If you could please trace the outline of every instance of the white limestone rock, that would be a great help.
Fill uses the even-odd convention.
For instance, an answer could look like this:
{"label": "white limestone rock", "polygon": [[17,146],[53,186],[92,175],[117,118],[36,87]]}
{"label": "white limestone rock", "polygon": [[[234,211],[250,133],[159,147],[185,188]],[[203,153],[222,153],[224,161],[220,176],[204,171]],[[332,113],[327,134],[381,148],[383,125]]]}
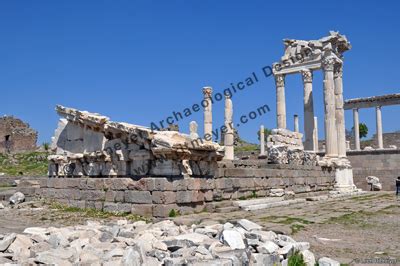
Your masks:
{"label": "white limestone rock", "polygon": [[14,234],[11,234],[5,237],[1,240],[0,241],[0,252],[2,252],[6,251],[13,242],[15,240],[16,236],[16,234],[12,233]]}
{"label": "white limestone rock", "polygon": [[13,205],[16,205],[25,201],[25,195],[21,192],[15,192],[9,199],[9,203]]}
{"label": "white limestone rock", "polygon": [[279,246],[275,244],[275,243],[271,241],[268,241],[264,243],[257,247],[257,250],[259,253],[270,254],[276,253],[279,248]]}
{"label": "white limestone rock", "polygon": [[235,249],[245,249],[246,247],[241,235],[238,231],[231,229],[227,229],[223,231],[222,235],[222,239],[223,243],[227,244],[230,248]]}
{"label": "white limestone rock", "polygon": [[380,182],[379,178],[375,176],[368,176],[367,175],[366,180],[369,185],[372,185],[372,190],[377,191],[383,190],[382,189],[382,184]]}
{"label": "white limestone rock", "polygon": [[340,266],[340,263],[332,259],[325,257],[321,258],[318,261],[319,266]]}
{"label": "white limestone rock", "polygon": [[303,257],[304,261],[305,262],[307,266],[314,266],[316,262],[314,254],[310,251],[308,250],[304,250],[300,252]]}
{"label": "white limestone rock", "polygon": [[262,229],[262,226],[259,225],[246,219],[240,219],[237,223],[243,228],[247,231],[260,230]]}

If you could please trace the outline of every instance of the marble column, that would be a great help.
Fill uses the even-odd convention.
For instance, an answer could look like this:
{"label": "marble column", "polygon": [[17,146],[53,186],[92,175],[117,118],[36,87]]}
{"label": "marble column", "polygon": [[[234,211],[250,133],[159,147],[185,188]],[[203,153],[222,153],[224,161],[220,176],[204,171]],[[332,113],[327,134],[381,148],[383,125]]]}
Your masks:
{"label": "marble column", "polygon": [[204,87],[203,90],[204,98],[203,103],[205,104],[202,104],[204,108],[204,138],[207,142],[211,142],[212,140],[212,99],[211,101],[212,93],[212,88],[210,87]]}
{"label": "marble column", "polygon": [[354,127],[353,125],[354,130],[355,144],[355,148],[356,150],[360,150],[360,143],[359,126],[359,114],[358,109],[353,109],[353,117]]}
{"label": "marble column", "polygon": [[315,150],[314,135],[314,116],[313,97],[312,86],[313,74],[310,70],[306,69],[301,71],[303,81],[304,93],[304,127],[305,141],[304,146],[305,150]]}
{"label": "marble column", "polygon": [[376,106],[376,132],[378,143],[378,147],[379,149],[383,149],[383,142],[382,123],[381,110],[381,106]]}
{"label": "marble column", "polygon": [[343,95],[343,87],[342,76],[343,72],[342,69],[342,64],[340,64],[335,66],[334,72],[335,100],[335,105],[336,107],[335,114],[337,133],[338,151],[338,155],[341,159],[346,157],[346,143],[345,122],[344,111],[343,104],[344,106]]}
{"label": "marble column", "polygon": [[313,140],[313,147],[315,152],[318,152],[319,151],[318,134],[318,120],[316,116],[314,118],[314,123]]}
{"label": "marble column", "polygon": [[325,127],[325,138],[326,148],[325,157],[330,158],[334,158],[338,156],[337,133],[336,127],[335,110],[335,104],[334,81],[333,73],[335,61],[335,57],[331,55],[326,57],[322,61],[322,65],[324,72],[324,105],[325,117],[324,121]]}
{"label": "marble column", "polygon": [[294,132],[299,132],[299,119],[298,115],[294,115]]}
{"label": "marble column", "polygon": [[262,124],[260,127],[260,136],[259,134],[260,140],[260,156],[264,156],[265,154],[265,140],[264,127]]}
{"label": "marble column", "polygon": [[286,115],[285,86],[285,76],[280,74],[279,75],[275,75],[276,89],[276,94],[277,114],[277,127],[286,129]]}
{"label": "marble column", "polygon": [[234,140],[233,119],[233,107],[231,98],[229,95],[225,95],[225,122],[226,132],[224,136],[224,138],[225,154],[224,159],[229,160],[233,160],[234,158]]}

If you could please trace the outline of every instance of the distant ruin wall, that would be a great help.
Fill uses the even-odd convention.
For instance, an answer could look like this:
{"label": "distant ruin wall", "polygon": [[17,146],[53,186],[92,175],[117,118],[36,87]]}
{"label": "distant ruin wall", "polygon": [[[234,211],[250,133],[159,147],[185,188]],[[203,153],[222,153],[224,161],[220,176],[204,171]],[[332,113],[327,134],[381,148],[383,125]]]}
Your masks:
{"label": "distant ruin wall", "polygon": [[17,118],[10,116],[5,116],[0,118],[0,153],[11,153],[28,151],[32,151],[36,149],[37,136],[37,132],[31,128],[30,128],[29,124],[25,123],[21,120]]}
{"label": "distant ruin wall", "polygon": [[234,161],[227,165],[221,164],[216,177],[208,178],[183,178],[147,177],[139,179],[124,178],[46,178],[25,180],[21,182],[18,189],[29,196],[34,196],[54,200],[67,205],[82,208],[93,208],[113,212],[130,212],[145,216],[166,217],[172,209],[182,214],[214,210],[216,201],[245,199],[253,196],[262,197],[268,196],[272,188],[280,188],[297,193],[304,193],[331,190],[334,184],[334,172],[322,171],[320,167],[312,166],[272,165],[265,166],[260,163],[254,168],[254,163],[246,161]]}
{"label": "distant ruin wall", "polygon": [[400,174],[400,150],[391,150],[387,149],[385,150],[359,151],[348,151],[347,154],[349,160],[350,160],[353,167],[353,176],[355,185],[359,188],[365,190],[369,190],[370,188],[365,179],[368,176],[375,176],[379,178],[383,186],[382,189],[386,191],[395,191],[395,180]]}

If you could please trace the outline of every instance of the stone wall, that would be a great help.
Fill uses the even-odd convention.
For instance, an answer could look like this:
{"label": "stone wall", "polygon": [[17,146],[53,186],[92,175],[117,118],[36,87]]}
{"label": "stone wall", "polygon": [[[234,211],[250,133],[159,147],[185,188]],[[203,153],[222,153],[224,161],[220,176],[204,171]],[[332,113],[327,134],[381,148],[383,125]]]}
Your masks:
{"label": "stone wall", "polygon": [[5,116],[0,118],[0,153],[11,153],[16,152],[31,151],[36,149],[37,136],[37,132],[29,127],[29,124],[25,123],[21,120],[17,118],[10,116]]}
{"label": "stone wall", "polygon": [[227,163],[221,163],[216,176],[211,178],[179,178],[147,177],[139,179],[123,178],[44,178],[33,180],[21,180],[19,190],[28,195],[51,199],[72,206],[83,208],[94,208],[106,211],[130,212],[146,216],[167,217],[172,209],[182,214],[205,211],[213,211],[215,201],[244,199],[254,196],[260,197],[269,196],[271,188],[280,188],[297,193],[314,192],[332,189],[334,181],[334,172],[322,171],[320,167],[310,166],[268,165],[264,162],[246,161],[234,161]]}
{"label": "stone wall", "polygon": [[400,150],[388,150],[356,151],[348,151],[347,154],[348,158],[351,162],[353,169],[354,182],[357,187],[366,190],[371,190],[365,179],[368,176],[375,176],[379,178],[383,186],[382,189],[386,191],[395,190],[395,180],[400,174]]}

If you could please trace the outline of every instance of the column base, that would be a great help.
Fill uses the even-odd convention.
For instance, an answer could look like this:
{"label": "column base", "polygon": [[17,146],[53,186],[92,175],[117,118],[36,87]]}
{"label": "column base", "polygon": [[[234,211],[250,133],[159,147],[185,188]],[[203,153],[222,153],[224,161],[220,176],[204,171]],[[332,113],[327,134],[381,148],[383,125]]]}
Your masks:
{"label": "column base", "polygon": [[331,193],[347,193],[358,192],[362,190],[357,188],[354,184],[353,179],[353,172],[351,167],[346,167],[341,166],[343,167],[337,167],[335,170],[335,182],[334,189]]}

